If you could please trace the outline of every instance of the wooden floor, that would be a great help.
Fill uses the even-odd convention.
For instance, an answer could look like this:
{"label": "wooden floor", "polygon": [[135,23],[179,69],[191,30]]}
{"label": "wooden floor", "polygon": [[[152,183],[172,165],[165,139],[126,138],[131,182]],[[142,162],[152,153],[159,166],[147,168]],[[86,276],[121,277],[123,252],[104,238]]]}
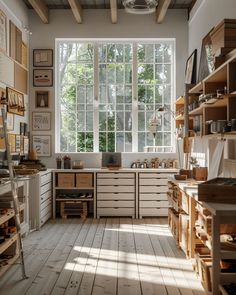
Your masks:
{"label": "wooden floor", "polygon": [[21,280],[21,269],[19,264],[14,265],[0,280],[0,295],[34,295],[49,294],[58,295],[65,294],[94,295],[107,295],[111,294],[128,295],[132,294],[136,295],[189,294],[205,294],[200,282],[193,271],[190,261],[186,260],[182,251],[177,248],[168,228],[166,219],[148,219],[134,220],[127,218],[103,218],[99,220],[93,219],[88,219],[83,223],[80,219],[60,220],[49,221],[40,231],[31,233],[24,240],[24,246],[26,270],[29,279]]}

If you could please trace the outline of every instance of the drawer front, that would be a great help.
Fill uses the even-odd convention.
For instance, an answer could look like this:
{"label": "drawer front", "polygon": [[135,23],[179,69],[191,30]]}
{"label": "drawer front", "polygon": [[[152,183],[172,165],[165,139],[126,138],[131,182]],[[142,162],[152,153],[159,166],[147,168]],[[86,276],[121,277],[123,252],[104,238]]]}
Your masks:
{"label": "drawer front", "polygon": [[167,201],[140,201],[139,206],[140,204],[140,208],[168,208],[169,206],[169,202]]}
{"label": "drawer front", "polygon": [[111,173],[107,172],[109,173],[97,173],[97,177],[98,179],[103,178],[108,178],[106,179],[115,178],[133,178],[133,179],[135,178],[135,174],[133,173],[115,172]]}
{"label": "drawer front", "polygon": [[51,218],[51,210],[47,212],[40,220],[40,226],[41,226],[45,223],[47,223],[45,222]]}
{"label": "drawer front", "polygon": [[163,178],[155,178],[151,179],[140,179],[139,182],[140,185],[166,185],[168,184],[168,180]]}
{"label": "drawer front", "polygon": [[139,178],[141,179],[154,178],[161,179],[165,178],[164,179],[166,178],[167,179],[172,175],[168,173],[164,174],[166,173],[139,173]]}
{"label": "drawer front", "polygon": [[167,194],[165,193],[143,193],[139,195],[139,200],[141,201],[152,200],[156,201],[154,200],[161,200],[166,201],[167,199]]}
{"label": "drawer front", "polygon": [[41,195],[50,190],[51,192],[51,183],[52,182],[48,183],[42,186],[41,189]]}
{"label": "drawer front", "polygon": [[110,185],[112,183],[114,185],[135,185],[135,180],[134,178],[130,179],[126,178],[110,178],[108,179],[97,179],[97,185]]}
{"label": "drawer front", "polygon": [[46,192],[40,196],[40,202],[41,204],[47,200],[47,199],[51,198],[51,190],[50,190]]}
{"label": "drawer front", "polygon": [[97,186],[97,192],[99,193],[106,192],[104,193],[113,192],[125,192],[129,193],[133,192],[134,194],[135,190],[135,187],[133,186],[120,186],[116,185],[118,186]]}
{"label": "drawer front", "polygon": [[49,206],[50,204],[50,207],[52,202],[51,199],[47,199],[46,201],[41,204],[41,208],[40,208],[42,212],[47,206]]}
{"label": "drawer front", "polygon": [[97,200],[134,200],[135,198],[135,194],[133,193],[97,193]]}
{"label": "drawer front", "polygon": [[141,186],[139,187],[140,193],[164,193],[168,192],[168,187],[166,186]]}
{"label": "drawer front", "polygon": [[48,173],[41,176],[41,186],[47,183],[51,182],[52,178],[51,172]]}
{"label": "drawer front", "polygon": [[168,214],[168,208],[140,208],[139,213],[140,217],[145,216],[167,216]]}
{"label": "drawer front", "polygon": [[135,210],[132,208],[98,208],[97,211],[97,215],[100,216],[133,216],[133,218],[135,214]]}
{"label": "drawer front", "polygon": [[134,201],[122,201],[116,200],[118,201],[97,201],[97,207],[104,207],[102,208],[107,207],[105,208],[110,207],[116,208],[119,207],[134,208]]}
{"label": "drawer front", "polygon": [[49,214],[50,212],[50,218],[51,216],[52,207],[50,203],[48,206],[47,206],[42,210],[41,210],[40,214],[40,218],[43,218],[44,216]]}

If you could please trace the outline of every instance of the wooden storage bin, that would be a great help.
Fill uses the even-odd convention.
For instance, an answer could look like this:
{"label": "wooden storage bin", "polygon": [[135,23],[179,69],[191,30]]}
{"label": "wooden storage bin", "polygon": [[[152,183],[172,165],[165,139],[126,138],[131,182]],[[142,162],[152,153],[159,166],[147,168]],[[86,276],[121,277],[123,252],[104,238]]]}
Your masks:
{"label": "wooden storage bin", "polygon": [[76,173],[76,187],[93,187],[93,174],[89,173]]}
{"label": "wooden storage bin", "polygon": [[236,47],[236,20],[234,19],[225,19],[219,23],[212,31],[210,34],[212,43],[212,51],[214,55],[216,53],[218,49],[226,47],[227,48],[232,48],[232,49]]}
{"label": "wooden storage bin", "polygon": [[57,174],[58,180],[58,185],[56,186],[61,187],[75,187],[75,174],[73,173],[59,173]]}
{"label": "wooden storage bin", "polygon": [[189,225],[189,215],[182,213],[180,214],[179,215],[179,237],[180,245],[182,249],[188,257],[189,254],[190,246],[190,242]]}
{"label": "wooden storage bin", "polygon": [[211,273],[212,263],[212,259],[210,256],[202,255],[196,253],[195,259],[196,257],[196,263],[198,271],[202,284],[207,291],[210,292],[211,290]]}
{"label": "wooden storage bin", "polygon": [[82,218],[86,218],[88,209],[87,208],[87,202],[75,201],[63,201],[65,202],[61,202],[60,213],[61,213],[61,217],[65,219],[69,216],[79,216]]}

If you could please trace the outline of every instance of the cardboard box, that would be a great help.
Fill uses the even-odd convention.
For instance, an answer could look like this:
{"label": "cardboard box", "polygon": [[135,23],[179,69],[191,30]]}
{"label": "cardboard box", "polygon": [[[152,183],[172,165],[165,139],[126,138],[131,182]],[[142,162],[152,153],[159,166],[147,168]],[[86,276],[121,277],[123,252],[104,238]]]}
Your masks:
{"label": "cardboard box", "polygon": [[76,187],[93,187],[93,174],[91,173],[76,173]]}
{"label": "cardboard box", "polygon": [[75,174],[73,173],[60,173],[56,174],[58,175],[58,187],[75,187]]}

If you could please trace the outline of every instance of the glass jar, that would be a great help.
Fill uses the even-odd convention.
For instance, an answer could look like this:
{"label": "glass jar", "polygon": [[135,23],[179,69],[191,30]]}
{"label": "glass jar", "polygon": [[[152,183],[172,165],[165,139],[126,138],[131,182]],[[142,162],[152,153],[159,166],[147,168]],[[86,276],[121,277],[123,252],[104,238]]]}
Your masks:
{"label": "glass jar", "polygon": [[64,165],[64,169],[71,169],[71,160],[70,156],[67,155],[63,157]]}

